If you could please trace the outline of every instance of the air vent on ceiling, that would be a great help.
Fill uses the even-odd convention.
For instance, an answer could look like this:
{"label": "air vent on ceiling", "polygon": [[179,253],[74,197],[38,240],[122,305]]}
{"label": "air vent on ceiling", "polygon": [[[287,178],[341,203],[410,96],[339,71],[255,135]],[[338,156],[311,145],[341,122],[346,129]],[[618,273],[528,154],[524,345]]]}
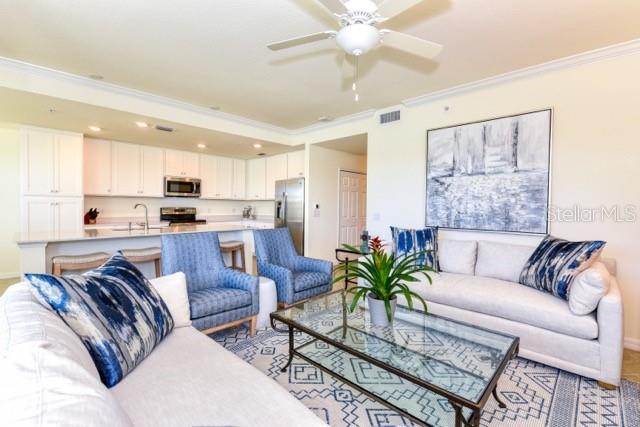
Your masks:
{"label": "air vent on ceiling", "polygon": [[170,127],[160,125],[156,125],[155,128],[157,130],[167,132],[174,132],[175,129]]}
{"label": "air vent on ceiling", "polygon": [[380,124],[385,124],[397,121],[401,120],[400,119],[400,110],[396,110],[396,111],[387,112],[380,115]]}

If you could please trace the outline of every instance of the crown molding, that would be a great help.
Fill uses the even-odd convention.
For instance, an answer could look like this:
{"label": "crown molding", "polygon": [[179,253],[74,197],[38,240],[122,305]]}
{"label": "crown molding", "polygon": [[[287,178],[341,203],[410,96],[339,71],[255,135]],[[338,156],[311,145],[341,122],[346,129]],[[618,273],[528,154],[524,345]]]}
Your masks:
{"label": "crown molding", "polygon": [[331,128],[336,126],[369,118],[373,116],[377,110],[375,109],[368,109],[360,112],[336,118],[329,122],[314,123],[314,124],[304,127],[293,129],[288,131],[289,135],[299,135],[328,128]]}
{"label": "crown molding", "polygon": [[453,87],[411,98],[402,101],[403,106],[412,107],[447,97],[463,94],[469,92],[540,74],[597,62],[603,61],[614,58],[627,55],[640,53],[640,39],[635,39],[629,41],[585,52],[539,64],[469,83]]}
{"label": "crown molding", "polygon": [[25,75],[34,75],[112,93],[135,98],[148,102],[179,109],[220,119],[285,135],[289,135],[291,130],[267,123],[232,114],[214,110],[186,102],[102,81],[95,80],[85,77],[5,57],[0,57],[0,67],[12,71],[17,71]]}

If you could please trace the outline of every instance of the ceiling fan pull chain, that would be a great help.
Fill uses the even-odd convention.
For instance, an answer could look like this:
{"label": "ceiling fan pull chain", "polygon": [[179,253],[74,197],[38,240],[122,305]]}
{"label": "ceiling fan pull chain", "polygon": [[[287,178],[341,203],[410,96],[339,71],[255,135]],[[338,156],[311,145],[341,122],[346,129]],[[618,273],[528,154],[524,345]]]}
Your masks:
{"label": "ceiling fan pull chain", "polygon": [[355,94],[354,98],[357,103],[359,100],[359,95],[357,91],[357,86],[359,70],[359,55],[355,55],[355,66],[354,79],[352,88],[355,93]]}

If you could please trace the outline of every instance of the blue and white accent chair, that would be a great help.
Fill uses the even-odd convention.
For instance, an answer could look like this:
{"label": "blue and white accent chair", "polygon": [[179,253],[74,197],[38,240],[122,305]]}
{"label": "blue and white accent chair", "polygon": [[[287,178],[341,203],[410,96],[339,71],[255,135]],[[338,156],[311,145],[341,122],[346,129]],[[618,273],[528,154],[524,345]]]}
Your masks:
{"label": "blue and white accent chair", "polygon": [[316,259],[300,256],[295,249],[289,230],[285,228],[254,230],[258,274],[273,280],[276,284],[278,304],[285,307],[305,299],[330,291],[332,287],[332,274],[333,266],[330,261]]}
{"label": "blue and white accent chair", "polygon": [[201,233],[165,235],[161,236],[162,248],[161,264],[163,276],[181,271],[185,274],[192,321],[194,327],[208,333],[250,321],[250,333],[254,336],[259,308],[259,290],[258,277],[225,267],[223,260],[218,235],[214,232]]}

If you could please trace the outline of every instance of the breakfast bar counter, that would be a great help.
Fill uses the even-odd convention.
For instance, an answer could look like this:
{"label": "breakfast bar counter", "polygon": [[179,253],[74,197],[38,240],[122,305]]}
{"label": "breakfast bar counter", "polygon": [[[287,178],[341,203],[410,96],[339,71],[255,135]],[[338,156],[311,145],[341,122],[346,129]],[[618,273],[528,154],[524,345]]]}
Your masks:
{"label": "breakfast bar counter", "polygon": [[[55,233],[21,233],[16,238],[17,244],[20,250],[21,274],[51,272],[51,260],[54,256],[67,255],[79,255],[97,252],[113,253],[122,249],[136,249],[152,247],[160,247],[160,236],[167,234],[174,234],[212,232],[218,232],[221,242],[233,240],[243,241],[245,245],[245,258],[251,261],[254,251],[253,230],[258,229],[273,228],[273,222],[253,221],[233,221],[229,222],[211,222],[206,224],[156,225],[150,225],[148,230],[138,224],[130,229],[127,224],[102,225],[81,230]],[[141,270],[149,277],[154,277],[153,265],[140,265]],[[247,272],[252,273],[253,263],[247,262]]]}

